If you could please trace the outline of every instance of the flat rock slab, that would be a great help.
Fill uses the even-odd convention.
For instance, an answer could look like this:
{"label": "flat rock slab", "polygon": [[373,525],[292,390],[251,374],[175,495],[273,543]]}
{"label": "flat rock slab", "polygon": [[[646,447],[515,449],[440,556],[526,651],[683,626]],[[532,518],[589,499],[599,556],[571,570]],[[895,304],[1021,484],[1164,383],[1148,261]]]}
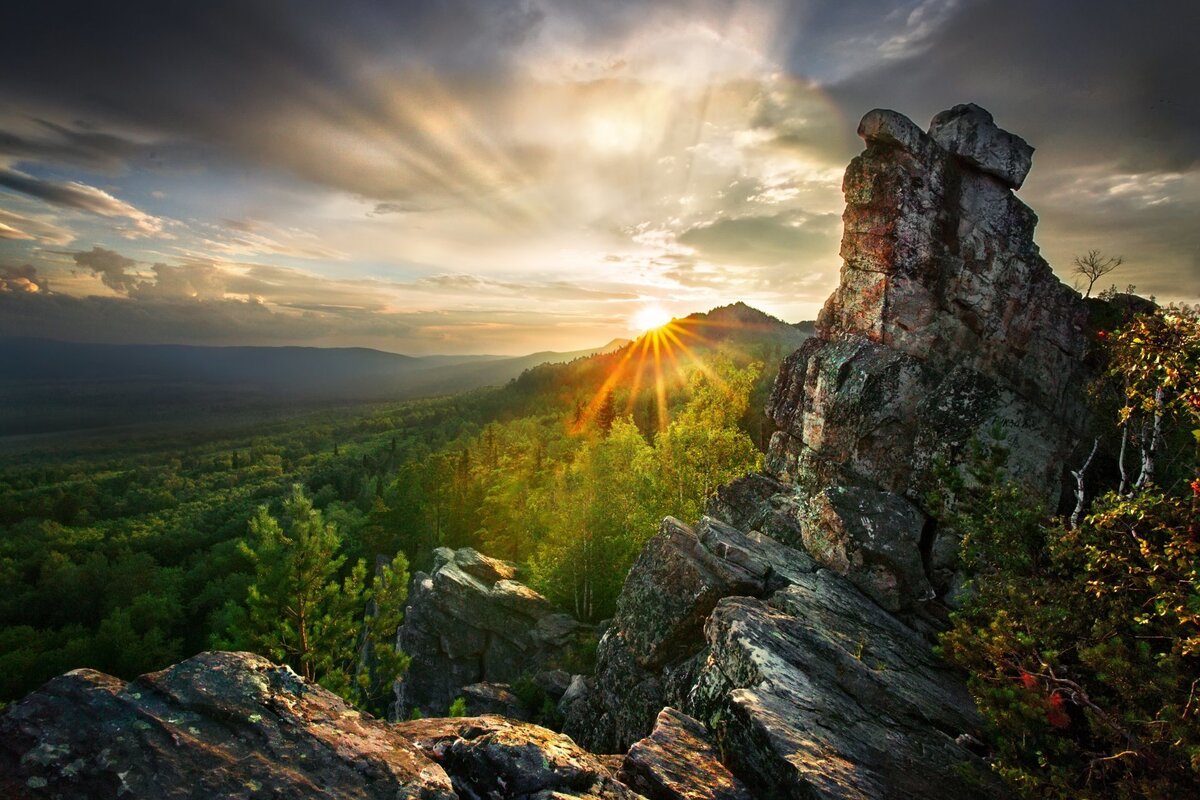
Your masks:
{"label": "flat rock slab", "polygon": [[837,575],[821,570],[774,594],[767,602],[751,598],[728,598],[720,602],[708,622],[709,659],[693,692],[693,712],[708,722],[735,773],[748,782],[757,798],[888,798],[892,800],[956,800],[1002,796],[993,776],[978,758],[955,742],[960,734],[978,735],[980,723],[967,692],[952,671],[934,657],[925,641]]}
{"label": "flat rock slab", "polygon": [[330,692],[301,680],[294,672],[250,653],[209,652],[127,683],[92,670],[76,670],[54,679],[0,714],[0,796],[7,798],[53,797],[74,800],[116,797],[146,800],[273,797],[406,798],[426,800],[450,800],[455,797],[448,774],[388,724],[358,712]]}

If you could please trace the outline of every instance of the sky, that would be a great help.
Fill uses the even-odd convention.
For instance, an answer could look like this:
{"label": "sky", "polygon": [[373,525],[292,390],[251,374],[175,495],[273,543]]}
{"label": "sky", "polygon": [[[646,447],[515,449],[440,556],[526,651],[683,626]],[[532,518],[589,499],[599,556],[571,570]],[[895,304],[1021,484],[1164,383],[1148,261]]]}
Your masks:
{"label": "sky", "polygon": [[364,346],[405,353],[515,353],[592,347],[634,332],[648,309],[681,315],[741,300],[789,321],[812,319],[838,280],[844,166],[863,147],[854,130],[862,113],[891,107],[924,126],[936,112],[962,102],[976,102],[1036,147],[1033,169],[1019,195],[1041,218],[1036,239],[1049,263],[1069,282],[1072,257],[1094,248],[1126,259],[1111,281],[1165,301],[1200,300],[1200,93],[1195,86],[1195,54],[1200,45],[1200,4],[1192,0],[659,0],[437,0],[340,2],[245,0],[82,2],[40,1],[7,7],[0,49],[0,334],[104,342]]}

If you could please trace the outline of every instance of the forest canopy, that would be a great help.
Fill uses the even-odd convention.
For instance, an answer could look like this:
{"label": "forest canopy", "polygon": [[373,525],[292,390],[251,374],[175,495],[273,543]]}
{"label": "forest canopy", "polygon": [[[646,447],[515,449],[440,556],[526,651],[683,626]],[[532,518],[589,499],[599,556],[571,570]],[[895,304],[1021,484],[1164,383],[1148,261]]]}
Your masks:
{"label": "forest canopy", "polygon": [[[379,702],[380,676],[364,678],[344,642],[362,640],[363,608],[382,587],[377,562],[398,574],[428,567],[433,547],[471,547],[527,566],[526,579],[563,609],[593,622],[610,615],[629,564],[664,514],[695,517],[716,485],[758,465],[771,427],[761,410],[778,362],[805,335],[775,321],[776,333],[737,329],[689,339],[688,358],[659,364],[629,346],[621,351],[533,368],[501,388],[444,398],[320,411],[239,434],[237,418],[229,421],[230,433],[92,446],[81,454],[46,452],[0,470],[0,702],[18,698],[55,675],[84,665],[129,679],[211,647],[248,647],[313,676],[366,708]],[[317,637],[339,645],[299,646],[298,620],[280,608],[282,588],[295,581],[300,565],[278,571],[280,543],[307,528],[330,558],[316,579]],[[378,646],[382,629],[399,621],[398,616],[372,629]]]}

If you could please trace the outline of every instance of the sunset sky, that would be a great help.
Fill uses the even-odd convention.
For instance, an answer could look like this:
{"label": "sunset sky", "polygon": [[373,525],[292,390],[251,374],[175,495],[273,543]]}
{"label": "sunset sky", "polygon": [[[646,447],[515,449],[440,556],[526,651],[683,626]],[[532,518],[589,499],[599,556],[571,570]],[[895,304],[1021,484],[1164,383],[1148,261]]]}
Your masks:
{"label": "sunset sky", "polygon": [[112,342],[362,345],[410,354],[570,350],[630,334],[651,307],[679,315],[741,300],[788,320],[812,319],[838,279],[842,171],[861,145],[853,129],[872,107],[895,108],[924,126],[935,112],[961,102],[976,102],[1036,147],[1033,170],[1020,195],[1041,217],[1037,240],[1059,275],[1068,275],[1072,256],[1094,247],[1127,260],[1113,280],[1164,300],[1200,301],[1200,92],[1195,89],[1200,3],[1110,0],[925,0],[921,2],[765,0],[423,0],[416,2],[36,2],[7,6],[0,50],[0,334]]}

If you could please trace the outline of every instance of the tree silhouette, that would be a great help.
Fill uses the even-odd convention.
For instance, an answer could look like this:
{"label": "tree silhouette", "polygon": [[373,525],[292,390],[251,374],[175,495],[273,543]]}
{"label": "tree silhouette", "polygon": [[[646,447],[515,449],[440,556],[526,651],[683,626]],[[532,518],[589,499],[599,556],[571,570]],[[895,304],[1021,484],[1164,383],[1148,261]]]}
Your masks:
{"label": "tree silhouette", "polygon": [[1102,277],[1113,271],[1124,263],[1123,256],[1105,258],[1099,249],[1091,249],[1085,256],[1076,256],[1073,261],[1075,266],[1073,273],[1082,277],[1087,283],[1084,298],[1089,297],[1096,282]]}
{"label": "tree silhouette", "polygon": [[597,412],[596,421],[597,426],[603,433],[608,434],[611,430],[616,417],[616,411],[612,393],[608,391],[605,395]]}

